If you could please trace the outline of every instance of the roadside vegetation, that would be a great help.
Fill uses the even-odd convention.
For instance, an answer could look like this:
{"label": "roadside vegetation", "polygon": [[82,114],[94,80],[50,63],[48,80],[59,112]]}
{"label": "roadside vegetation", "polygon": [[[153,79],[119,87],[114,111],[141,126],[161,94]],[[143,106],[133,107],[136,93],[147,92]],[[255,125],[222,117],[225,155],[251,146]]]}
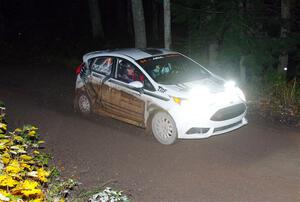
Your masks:
{"label": "roadside vegetation", "polygon": [[70,178],[65,178],[60,175],[59,169],[55,166],[53,164],[51,155],[44,152],[44,141],[40,140],[40,136],[37,127],[30,125],[26,125],[21,128],[15,128],[12,132],[8,131],[8,126],[5,120],[5,105],[0,100],[0,201],[30,201],[34,202],[45,201],[52,201],[56,202],[69,201],[88,201],[92,202],[121,201],[125,202],[130,201],[121,191],[116,191],[109,187],[102,187],[92,190],[88,190],[80,191],[78,188],[79,183],[75,180]]}
{"label": "roadside vegetation", "polygon": [[254,82],[247,87],[249,112],[251,114],[259,115],[264,118],[275,122],[279,122],[287,125],[300,126],[300,84],[296,77],[288,81],[280,74],[272,73],[267,73],[261,81]]}

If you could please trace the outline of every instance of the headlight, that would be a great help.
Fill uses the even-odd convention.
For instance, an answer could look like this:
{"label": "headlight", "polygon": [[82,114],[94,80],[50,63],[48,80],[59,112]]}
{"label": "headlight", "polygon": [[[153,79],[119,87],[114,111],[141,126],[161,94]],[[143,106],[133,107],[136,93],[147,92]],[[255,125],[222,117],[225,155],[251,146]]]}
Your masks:
{"label": "headlight", "polygon": [[231,94],[236,94],[242,101],[246,102],[246,99],[244,94],[240,88],[235,85],[237,84],[233,81],[229,81],[224,84],[225,90]]}
{"label": "headlight", "polygon": [[224,85],[225,88],[227,89],[231,89],[236,87],[236,83],[233,81],[227,81]]}

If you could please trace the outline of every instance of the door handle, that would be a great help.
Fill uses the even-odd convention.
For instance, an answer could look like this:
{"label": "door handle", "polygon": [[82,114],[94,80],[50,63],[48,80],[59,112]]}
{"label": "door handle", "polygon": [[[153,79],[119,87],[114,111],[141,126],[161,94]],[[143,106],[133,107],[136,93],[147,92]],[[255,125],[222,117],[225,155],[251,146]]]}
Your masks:
{"label": "door handle", "polygon": [[142,93],[134,91],[135,92],[131,92],[131,94],[141,96],[142,94]]}

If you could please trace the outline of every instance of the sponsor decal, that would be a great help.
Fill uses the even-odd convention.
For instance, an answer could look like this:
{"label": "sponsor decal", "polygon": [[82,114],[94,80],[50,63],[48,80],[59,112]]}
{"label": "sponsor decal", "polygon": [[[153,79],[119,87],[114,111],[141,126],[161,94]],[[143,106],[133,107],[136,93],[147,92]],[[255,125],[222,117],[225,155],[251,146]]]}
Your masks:
{"label": "sponsor decal", "polygon": [[159,85],[158,90],[159,92],[164,93],[167,91],[167,90],[160,86]]}

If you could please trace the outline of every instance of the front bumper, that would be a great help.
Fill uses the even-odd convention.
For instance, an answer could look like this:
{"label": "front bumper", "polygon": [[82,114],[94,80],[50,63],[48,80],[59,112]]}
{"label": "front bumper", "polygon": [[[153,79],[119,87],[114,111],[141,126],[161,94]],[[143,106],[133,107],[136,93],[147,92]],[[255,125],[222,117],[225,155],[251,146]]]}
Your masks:
{"label": "front bumper", "polygon": [[197,139],[206,138],[217,135],[223,134],[237,129],[247,124],[248,123],[246,118],[244,116],[241,120],[231,124],[225,124],[222,126],[214,127],[210,127],[208,131],[204,133],[196,133],[190,134],[184,133],[178,134],[178,138],[183,139]]}
{"label": "front bumper", "polygon": [[217,121],[212,118],[215,113],[221,109],[214,109],[206,111],[202,117],[195,116],[195,114],[199,114],[201,112],[190,112],[185,115],[184,116],[184,112],[174,112],[171,114],[175,121],[177,128],[178,138],[183,139],[194,139],[207,138],[212,136],[221,134],[229,132],[239,128],[247,124],[247,119],[245,118],[246,112],[246,108],[243,113],[229,119],[223,120],[219,120]]}

